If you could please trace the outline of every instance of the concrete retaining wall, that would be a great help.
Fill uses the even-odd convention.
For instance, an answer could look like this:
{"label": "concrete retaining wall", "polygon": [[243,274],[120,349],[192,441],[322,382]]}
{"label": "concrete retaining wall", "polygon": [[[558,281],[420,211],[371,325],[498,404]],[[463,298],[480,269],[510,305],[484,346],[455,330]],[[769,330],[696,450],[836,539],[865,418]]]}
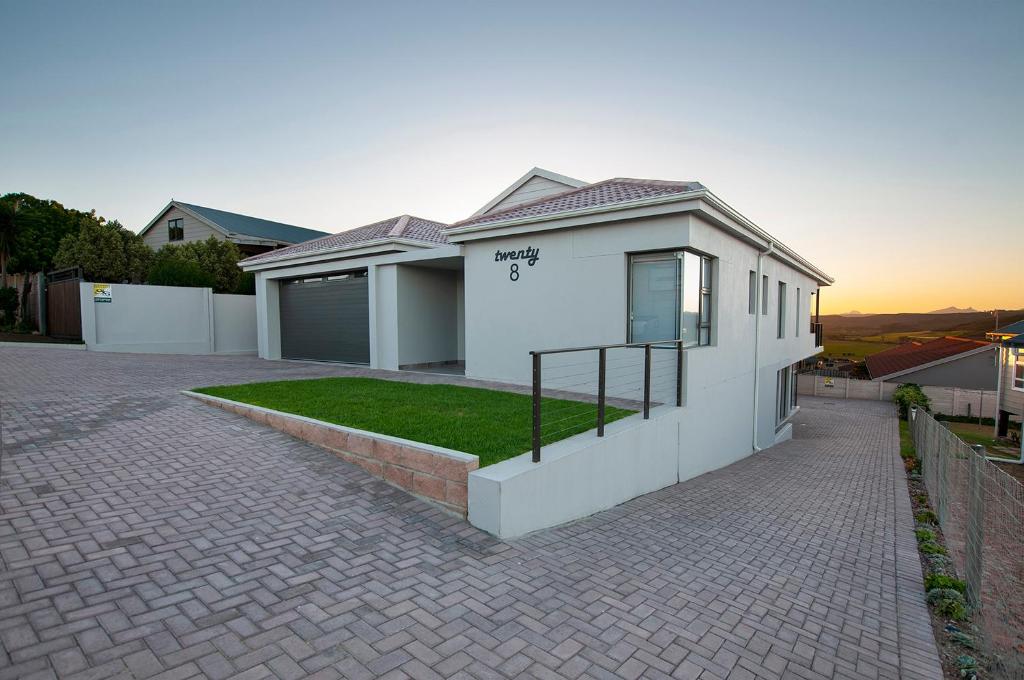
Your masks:
{"label": "concrete retaining wall", "polygon": [[[808,374],[800,374],[798,380],[798,394],[837,398],[863,399],[891,401],[893,392],[902,383],[851,379],[843,377],[830,378]],[[950,387],[922,386],[922,390],[931,400],[931,408],[933,412],[948,415],[982,417],[995,417],[997,395],[996,391],[966,389]]]}
{"label": "concrete retaining wall", "polygon": [[608,424],[604,437],[598,438],[594,430],[543,447],[541,463],[533,463],[529,453],[472,472],[469,476],[469,521],[476,526],[502,538],[513,537],[587,516],[679,481],[680,421],[683,409],[665,406],[653,409],[650,420],[644,421],[639,414]]}
{"label": "concrete retaining wall", "polygon": [[82,282],[80,287],[82,338],[90,351],[185,354],[222,354],[255,353],[257,348],[255,296],[215,294],[208,288],[111,284],[111,302],[96,302],[93,297],[93,284]]}
{"label": "concrete retaining wall", "polygon": [[405,490],[422,499],[465,517],[468,505],[467,476],[479,467],[479,458],[474,455],[390,436],[365,431],[194,392],[186,391],[185,394],[206,403],[246,417],[328,450],[348,462],[358,465],[369,473]]}

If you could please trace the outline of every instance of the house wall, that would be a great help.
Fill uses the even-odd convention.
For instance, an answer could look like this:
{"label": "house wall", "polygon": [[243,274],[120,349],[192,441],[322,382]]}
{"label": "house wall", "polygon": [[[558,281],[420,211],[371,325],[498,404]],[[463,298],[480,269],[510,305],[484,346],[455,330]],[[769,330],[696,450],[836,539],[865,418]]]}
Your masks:
{"label": "house wall", "polygon": [[996,350],[994,345],[990,350],[957,359],[938,365],[912,372],[901,374],[893,380],[902,383],[915,383],[921,385],[956,387],[967,389],[995,390],[997,386]]}
{"label": "house wall", "polygon": [[166,211],[143,237],[143,241],[153,249],[157,249],[168,243],[168,227],[167,222],[172,219],[183,218],[184,239],[173,243],[207,240],[211,235],[223,240],[224,234],[176,207],[173,206]]}
{"label": "house wall", "polygon": [[506,209],[532,201],[566,191],[574,187],[565,185],[540,176],[534,176],[504,199],[486,212],[490,213]]}
{"label": "house wall", "polygon": [[454,361],[458,359],[459,349],[458,335],[459,331],[457,301],[459,272],[411,265],[397,265],[397,321],[398,365],[403,366],[435,362]]}
{"label": "house wall", "polygon": [[[685,377],[686,406],[680,422],[684,432],[679,471],[689,477],[728,463],[751,453],[754,380],[754,315],[748,314],[748,271],[757,269],[757,249],[692,215],[673,215],[566,230],[465,242],[466,372],[470,377],[524,384],[531,382],[530,350],[626,342],[627,332],[627,253],[690,247],[716,257],[714,279],[713,346],[687,349]],[[769,314],[761,317],[758,446],[768,446],[789,433],[787,428],[775,431],[775,371],[815,353],[813,336],[809,333],[811,292],[817,289],[816,283],[779,260],[764,257],[764,273],[769,276]],[[495,251],[521,250],[539,248],[539,260],[532,266],[520,259],[518,281],[510,280],[511,261],[495,262]],[[779,279],[787,281],[788,313],[785,338],[776,338],[776,286]],[[795,290],[801,288],[800,335],[796,335]],[[548,375],[557,374],[559,359],[546,357]]]}
{"label": "house wall", "polygon": [[257,350],[256,323],[256,304],[252,296],[216,295],[208,288],[197,288],[111,284],[111,302],[94,302],[92,283],[80,283],[83,340],[90,351],[181,354],[250,353]]}
{"label": "house wall", "polygon": [[[800,374],[798,384],[799,394],[825,397],[835,399],[861,399],[885,401],[891,401],[893,393],[902,382],[894,382],[850,379],[845,377],[826,377],[809,374]],[[972,389],[924,385],[921,389],[931,401],[931,408],[933,412],[949,415],[994,417],[996,409],[996,391],[990,390]]]}
{"label": "house wall", "polygon": [[1002,348],[1001,376],[1000,389],[1000,409],[1014,415],[1018,421],[1024,416],[1024,390],[1014,389],[1013,386],[1015,351],[1023,351],[1010,348]]}

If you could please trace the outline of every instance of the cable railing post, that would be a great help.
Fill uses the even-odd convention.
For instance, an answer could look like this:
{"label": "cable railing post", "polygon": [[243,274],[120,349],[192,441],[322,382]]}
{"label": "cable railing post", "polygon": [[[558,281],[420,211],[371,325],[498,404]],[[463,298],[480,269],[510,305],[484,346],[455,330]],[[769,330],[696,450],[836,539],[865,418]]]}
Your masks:
{"label": "cable railing post", "polygon": [[677,407],[682,407],[683,403],[683,345],[682,340],[676,343],[677,353],[676,382],[676,403]]}
{"label": "cable railing post", "polygon": [[606,401],[606,348],[603,347],[599,349],[598,399],[597,410],[597,437],[604,437]]}
{"label": "cable railing post", "polygon": [[532,353],[532,359],[533,363],[532,374],[533,381],[532,388],[532,461],[536,463],[540,462],[541,436],[541,353]]}
{"label": "cable railing post", "polygon": [[652,355],[651,344],[647,343],[644,347],[645,356],[644,371],[644,386],[643,409],[643,419],[649,419],[651,390],[651,361]]}

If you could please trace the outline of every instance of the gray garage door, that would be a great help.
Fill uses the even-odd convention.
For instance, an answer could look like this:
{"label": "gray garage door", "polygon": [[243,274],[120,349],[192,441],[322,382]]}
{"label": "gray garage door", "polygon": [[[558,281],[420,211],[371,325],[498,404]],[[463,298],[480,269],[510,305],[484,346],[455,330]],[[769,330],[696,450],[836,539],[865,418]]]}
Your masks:
{"label": "gray garage door", "polygon": [[370,362],[369,333],[368,282],[365,271],[329,276],[321,278],[308,278],[282,282],[280,289],[280,321],[282,358],[307,359],[365,364]]}

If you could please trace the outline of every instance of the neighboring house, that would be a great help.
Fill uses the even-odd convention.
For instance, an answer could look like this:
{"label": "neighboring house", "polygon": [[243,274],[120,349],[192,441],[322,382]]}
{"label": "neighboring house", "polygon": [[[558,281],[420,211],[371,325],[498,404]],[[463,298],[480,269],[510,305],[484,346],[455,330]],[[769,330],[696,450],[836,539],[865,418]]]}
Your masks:
{"label": "neighboring house", "polygon": [[[998,395],[996,427],[996,436],[1007,436],[1010,421],[1024,422],[1024,321],[1018,321],[989,334],[988,337],[1000,340],[998,355]],[[1024,458],[1024,441],[1022,441],[1022,458]]]}
{"label": "neighboring house", "polygon": [[682,419],[681,468],[689,475],[724,465],[790,436],[796,407],[795,364],[821,351],[821,332],[810,314],[820,287],[833,282],[826,274],[734,210],[700,183],[617,178],[590,184],[535,168],[467,219],[451,225],[404,215],[247,259],[240,266],[256,275],[259,351],[260,357],[350,362],[388,370],[417,369],[442,364],[469,377],[523,384],[531,383],[531,350],[680,338],[686,341]]}
{"label": "neighboring house", "polygon": [[236,243],[244,256],[251,256],[328,235],[326,232],[281,223],[172,200],[139,232],[146,244],[155,249],[169,243],[181,243],[206,240],[211,236]]}
{"label": "neighboring house", "polygon": [[981,390],[996,390],[996,354],[997,346],[989,342],[948,336],[924,342],[913,341],[867,356],[865,362],[871,380]]}

